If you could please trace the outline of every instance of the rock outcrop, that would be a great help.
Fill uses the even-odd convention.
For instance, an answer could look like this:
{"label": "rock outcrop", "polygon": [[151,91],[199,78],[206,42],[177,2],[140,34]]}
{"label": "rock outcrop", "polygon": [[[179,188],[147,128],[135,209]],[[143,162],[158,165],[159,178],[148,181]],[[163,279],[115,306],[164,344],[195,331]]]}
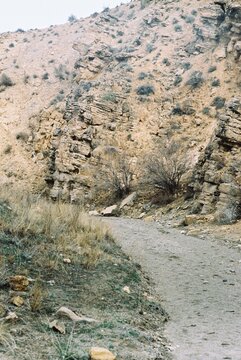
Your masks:
{"label": "rock outcrop", "polygon": [[[1,68],[12,77],[12,86],[4,87],[0,93],[1,115],[0,131],[2,135],[0,167],[2,171],[0,182],[12,186],[18,181],[24,187],[30,184],[33,191],[46,191],[52,199],[62,199],[66,201],[92,203],[97,181],[106,182],[105,178],[100,179],[100,171],[104,157],[126,153],[134,164],[140,166],[135,179],[142,173],[141,164],[145,156],[169,140],[182,144],[183,150],[191,160],[191,169],[197,163],[193,188],[201,196],[196,211],[211,213],[226,207],[227,199],[236,199],[236,184],[238,176],[226,169],[226,165],[236,161],[239,153],[239,106],[234,102],[231,108],[227,99],[235,98],[240,90],[241,78],[239,69],[241,49],[241,5],[239,1],[223,0],[195,1],[143,1],[135,0],[120,6],[72,23],[24,33],[2,34],[0,48],[6,56],[1,59]],[[221,164],[225,170],[222,176]]]}
{"label": "rock outcrop", "polygon": [[195,173],[195,177],[194,192],[199,195],[194,207],[193,211],[206,215],[214,212],[217,220],[221,222],[231,222],[241,217],[241,178],[240,174],[241,160],[241,101],[237,98],[233,98],[227,101],[224,110],[217,113],[218,123],[218,127],[209,145],[206,149],[204,156],[199,161]]}

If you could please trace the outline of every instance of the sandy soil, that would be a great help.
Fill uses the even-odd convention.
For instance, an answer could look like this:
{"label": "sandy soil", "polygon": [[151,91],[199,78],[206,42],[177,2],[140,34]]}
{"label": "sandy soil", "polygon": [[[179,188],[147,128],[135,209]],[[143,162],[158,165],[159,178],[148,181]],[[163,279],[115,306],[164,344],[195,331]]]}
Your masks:
{"label": "sandy soil", "polygon": [[165,227],[158,223],[147,223],[143,221],[119,218],[113,218],[107,220],[120,245],[134,260],[140,263],[143,268],[155,283],[157,293],[161,296],[163,305],[170,315],[170,320],[167,325],[165,335],[170,341],[173,358],[180,360],[188,359],[197,360],[217,360],[224,359],[241,360],[241,316],[240,312],[241,296],[241,250],[219,240],[215,240],[210,237],[203,239],[187,236],[180,231]]}

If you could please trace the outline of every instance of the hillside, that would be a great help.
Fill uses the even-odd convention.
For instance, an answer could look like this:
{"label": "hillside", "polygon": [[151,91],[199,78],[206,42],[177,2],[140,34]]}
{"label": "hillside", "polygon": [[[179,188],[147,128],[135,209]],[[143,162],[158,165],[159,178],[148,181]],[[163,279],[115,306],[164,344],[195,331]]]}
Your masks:
{"label": "hillside", "polygon": [[197,199],[190,212],[206,214],[225,208],[234,190],[238,191],[238,165],[231,171],[240,154],[240,105],[238,97],[240,86],[239,60],[241,48],[240,36],[241,18],[241,5],[239,1],[169,1],[151,1],[144,6],[137,0],[128,3],[61,26],[52,26],[47,29],[2,34],[0,40],[1,54],[1,74],[10,78],[1,77],[1,155],[0,165],[2,170],[0,181],[9,187],[29,187],[30,191],[47,193],[53,199],[59,198],[73,202],[83,202],[90,207],[95,200],[97,184],[106,181],[100,170],[100,165],[113,154],[120,153],[136,166],[136,183],[142,175],[142,160],[168,140],[181,144],[181,151],[185,155],[191,169],[195,167],[193,181],[190,188]]}

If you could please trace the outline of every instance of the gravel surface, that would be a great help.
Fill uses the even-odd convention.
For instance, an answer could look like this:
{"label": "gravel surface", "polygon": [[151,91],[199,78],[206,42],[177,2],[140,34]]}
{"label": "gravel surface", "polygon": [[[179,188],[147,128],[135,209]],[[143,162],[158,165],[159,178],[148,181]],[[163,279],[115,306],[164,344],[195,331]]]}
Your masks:
{"label": "gravel surface", "polygon": [[165,335],[171,343],[171,349],[174,359],[183,360],[187,359],[198,360],[217,360],[224,359],[241,360],[241,253],[239,249],[230,247],[226,244],[217,240],[209,239],[202,239],[185,235],[179,230],[167,228],[157,223],[147,223],[141,220],[118,218],[104,219],[109,225],[118,242],[126,253],[141,265],[143,269],[155,283],[157,293],[161,296],[163,306],[170,316],[170,320],[167,325]]}

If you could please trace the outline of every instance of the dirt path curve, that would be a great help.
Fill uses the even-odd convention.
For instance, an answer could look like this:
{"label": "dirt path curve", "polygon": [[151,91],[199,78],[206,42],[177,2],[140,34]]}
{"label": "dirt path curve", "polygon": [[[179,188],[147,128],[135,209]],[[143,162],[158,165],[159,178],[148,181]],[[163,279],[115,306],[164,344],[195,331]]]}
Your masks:
{"label": "dirt path curve", "polygon": [[180,230],[165,228],[161,225],[156,223],[146,223],[140,220],[118,218],[106,220],[124,251],[140,264],[156,285],[156,290],[161,296],[163,305],[170,315],[170,320],[167,326],[165,335],[171,344],[174,359],[181,360],[189,359],[194,360],[217,360],[224,359],[241,360],[241,253],[239,249],[230,248],[226,245],[215,240],[194,238],[181,234]]}

